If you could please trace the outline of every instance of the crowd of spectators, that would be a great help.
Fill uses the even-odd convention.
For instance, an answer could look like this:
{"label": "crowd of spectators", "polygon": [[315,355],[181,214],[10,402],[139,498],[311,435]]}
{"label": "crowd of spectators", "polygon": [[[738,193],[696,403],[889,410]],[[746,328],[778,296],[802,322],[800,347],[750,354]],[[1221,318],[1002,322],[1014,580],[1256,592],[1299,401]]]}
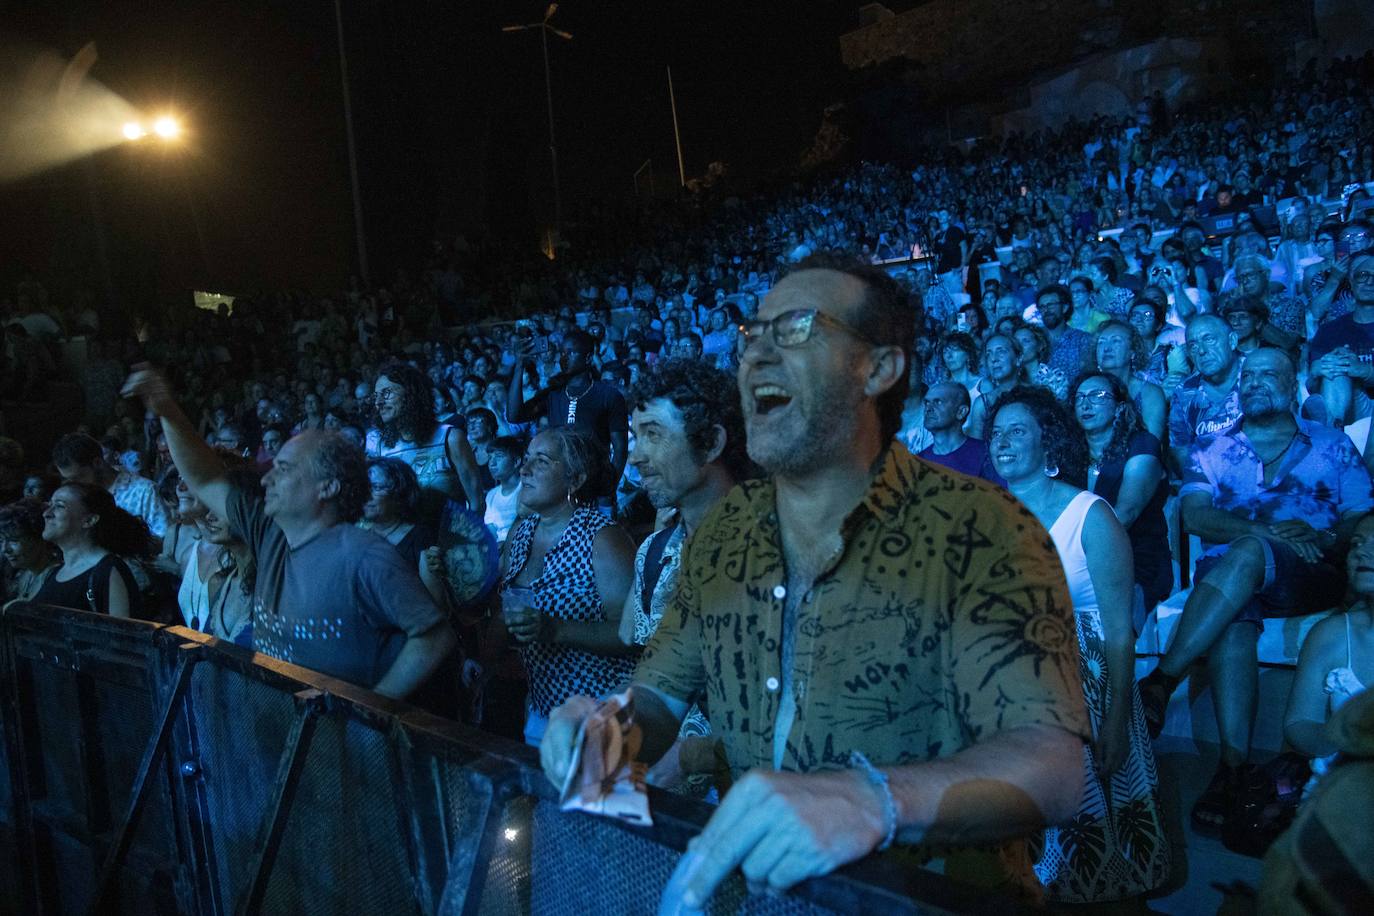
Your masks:
{"label": "crowd of spectators", "polygon": [[[980,479],[967,500],[994,515],[1026,511],[1049,535],[1063,568],[1073,685],[1048,685],[1053,705],[1087,699],[1087,715],[1063,713],[1058,726],[1088,743],[1075,830],[1051,828],[1033,850],[1035,878],[1058,901],[1098,901],[1144,894],[1166,885],[1171,868],[1152,748],[1178,684],[1206,658],[1222,750],[1220,767],[1191,813],[1194,828],[1234,841],[1276,830],[1273,778],[1250,758],[1262,621],[1343,607],[1347,577],[1357,603],[1315,629],[1303,649],[1285,729],[1295,757],[1326,759],[1320,723],[1374,676],[1374,624],[1366,596],[1374,362],[1374,251],[1368,205],[1374,173],[1374,55],[1291,76],[1272,91],[1205,100],[1174,112],[1146,101],[1134,115],[928,152],[915,167],[867,163],[785,187],[684,206],[643,229],[574,233],[556,262],[516,262],[445,240],[423,276],[327,295],[246,295],[215,311],[186,309],[122,337],[94,309],[63,309],[31,281],[6,302],[0,376],[5,399],[40,401],[59,361],[58,338],[81,335],[84,418],[44,456],[7,440],[0,452],[4,597],[176,622],[538,745],[550,728],[632,678],[662,701],[647,714],[665,740],[651,779],[689,792],[719,792],[755,766],[811,771],[849,751],[760,738],[723,675],[687,658],[722,644],[683,616],[727,587],[687,551],[699,526],[727,570],[743,512],[781,539],[784,558],[741,547],[733,581],[769,582],[768,561],[785,569],[772,607],[796,624],[860,526],[908,537],[875,488],[918,502],[910,477],[940,466]],[[834,558],[787,541],[812,505],[794,489],[842,459],[866,460],[848,503]],[[927,758],[855,738],[854,761],[885,805],[877,840],[921,839],[903,817],[925,800],[882,767]],[[1153,609],[1173,596],[1183,602],[1176,635],[1157,669],[1136,686],[1134,644]],[[817,692],[851,682],[815,671],[810,686],[768,679],[768,714],[803,730]],[[869,347],[852,364],[772,365],[847,335]],[[787,797],[786,782],[732,789],[757,804]],[[776,886],[806,876],[777,866],[758,873]],[[881,567],[863,587],[902,591]],[[886,296],[908,316],[898,322],[870,304]],[[784,674],[804,651],[783,635]],[[827,662],[806,629],[805,665]],[[1202,542],[1194,572],[1184,551],[1190,535]],[[751,878],[752,845],[731,851]],[[845,515],[863,496],[868,522]],[[941,488],[966,486],[940,469]],[[751,608],[769,600],[751,584]]]}

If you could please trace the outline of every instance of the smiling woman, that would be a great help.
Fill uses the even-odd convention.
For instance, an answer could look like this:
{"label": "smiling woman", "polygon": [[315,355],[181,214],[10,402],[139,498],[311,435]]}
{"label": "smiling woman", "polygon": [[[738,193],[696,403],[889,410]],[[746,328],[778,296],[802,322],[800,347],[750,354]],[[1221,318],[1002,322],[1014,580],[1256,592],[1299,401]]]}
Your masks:
{"label": "smiling woman", "polygon": [[34,603],[55,605],[117,616],[136,616],[141,607],[139,589],[128,567],[119,555],[140,556],[146,553],[150,542],[146,524],[116,506],[110,493],[101,487],[69,481],[55,492],[44,514],[43,539],[61,550],[62,564],[43,584],[33,598]]}
{"label": "smiling woman", "polygon": [[538,745],[551,710],[575,694],[604,695],[623,684],[633,671],[632,648],[619,640],[619,620],[633,577],[633,545],[627,535],[590,506],[610,473],[608,456],[594,437],[571,426],[549,428],[530,442],[520,474],[520,505],[527,513],[517,521],[503,547],[501,570],[502,613],[493,615],[493,639],[489,640],[485,667],[491,668],[507,634],[519,644],[521,659],[528,675],[529,697],[524,736],[529,743]]}
{"label": "smiling woman", "polygon": [[1072,828],[1047,830],[1035,870],[1052,900],[1059,902],[1103,902],[1138,895],[1162,884],[1167,879],[1172,855],[1163,828],[1155,764],[1140,705],[1134,693],[1133,568],[1129,538],[1105,500],[1081,489],[1084,447],[1082,436],[1047,389],[1017,386],[1004,396],[991,420],[989,444],[997,470],[1007,479],[1008,487],[1048,530],[1060,558],[1073,602],[1080,653],[1080,673],[1095,740],[1085,751],[1083,798]]}

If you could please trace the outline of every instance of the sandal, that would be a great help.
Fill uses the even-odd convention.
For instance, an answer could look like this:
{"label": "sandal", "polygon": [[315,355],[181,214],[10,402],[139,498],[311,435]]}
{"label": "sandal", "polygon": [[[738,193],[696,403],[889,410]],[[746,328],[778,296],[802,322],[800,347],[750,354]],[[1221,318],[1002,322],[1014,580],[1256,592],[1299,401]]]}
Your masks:
{"label": "sandal", "polygon": [[1164,728],[1169,702],[1181,679],[1168,675],[1157,668],[1138,682],[1138,690],[1141,698],[1142,710],[1149,737],[1153,740],[1158,738]]}
{"label": "sandal", "polygon": [[1193,806],[1191,813],[1192,829],[1198,834],[1211,837],[1219,836],[1234,805],[1236,788],[1240,769],[1221,764],[1204,791]]}
{"label": "sandal", "polygon": [[1245,765],[1235,769],[1232,803],[1224,821],[1221,837],[1223,845],[1233,852],[1258,858],[1262,858],[1269,847],[1288,826],[1296,812],[1296,805],[1284,805],[1277,800],[1274,783],[1270,775],[1258,766]]}

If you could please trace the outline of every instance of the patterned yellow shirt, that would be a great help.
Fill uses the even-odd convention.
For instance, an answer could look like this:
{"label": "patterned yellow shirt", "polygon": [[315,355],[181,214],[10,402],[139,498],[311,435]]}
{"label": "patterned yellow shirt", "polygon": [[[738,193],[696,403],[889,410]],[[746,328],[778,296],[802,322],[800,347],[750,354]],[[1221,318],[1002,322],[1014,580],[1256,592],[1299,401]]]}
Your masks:
{"label": "patterned yellow shirt", "polygon": [[[1060,560],[1045,528],[1005,490],[916,458],[897,442],[884,455],[864,500],[841,526],[843,548],[803,598],[797,616],[793,688],[796,706],[781,768],[800,772],[848,767],[850,751],[862,751],[876,766],[915,763],[951,755],[1001,731],[1034,724],[1056,725],[1088,740],[1090,727],[1082,695],[1073,612]],[[771,768],[782,680],[780,645],[787,581],[771,480],[738,486],[711,511],[685,547],[675,605],[665,613],[636,670],[635,679],[679,700],[707,698],[712,732],[722,739],[733,776],[755,767]]]}
{"label": "patterned yellow shirt", "polygon": [[[885,456],[864,500],[842,527],[844,550],[803,599],[799,610],[794,675],[797,709],[782,768],[797,772],[846,766],[850,751],[859,749],[876,764],[896,764],[945,757],[999,731],[1032,724],[1052,724],[1086,737],[1090,732],[1081,693],[1072,607],[1058,556],[1046,530],[1006,491],[916,458],[898,443]],[[637,669],[636,679],[680,700],[708,696],[713,730],[724,738],[735,775],[756,766],[771,766],[773,730],[781,684],[780,649],[786,578],[771,480],[739,486],[711,511],[685,548],[675,606],[665,614]]]}

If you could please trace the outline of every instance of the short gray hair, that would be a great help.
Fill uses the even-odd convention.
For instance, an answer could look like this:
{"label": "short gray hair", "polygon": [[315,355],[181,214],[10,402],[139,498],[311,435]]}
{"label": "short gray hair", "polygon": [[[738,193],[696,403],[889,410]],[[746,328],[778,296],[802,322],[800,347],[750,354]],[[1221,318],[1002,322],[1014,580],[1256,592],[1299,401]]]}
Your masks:
{"label": "short gray hair", "polygon": [[340,486],[334,500],[341,521],[352,523],[361,517],[363,507],[371,495],[365,456],[363,450],[341,433],[333,430],[310,431],[314,441],[309,463],[312,471],[320,481],[334,480]]}

